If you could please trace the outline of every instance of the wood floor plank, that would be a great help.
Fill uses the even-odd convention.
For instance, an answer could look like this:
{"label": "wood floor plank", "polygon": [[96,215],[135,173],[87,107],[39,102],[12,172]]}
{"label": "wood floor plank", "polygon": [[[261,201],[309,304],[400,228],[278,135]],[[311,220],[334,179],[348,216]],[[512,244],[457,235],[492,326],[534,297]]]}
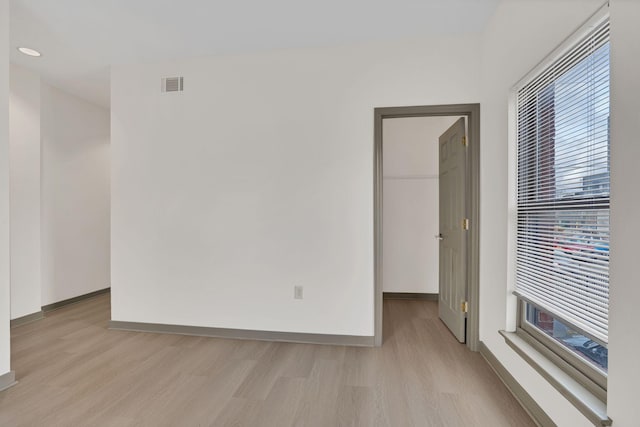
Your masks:
{"label": "wood floor plank", "polygon": [[379,348],[368,348],[223,339],[109,330],[110,305],[109,294],[104,294],[45,314],[45,319],[12,329],[12,363],[20,383],[0,394],[0,426],[258,426],[262,427],[309,426],[438,426],[530,426],[534,424],[481,357],[459,344],[438,318],[437,303],[432,301],[384,300],[384,345]]}
{"label": "wood floor plank", "polygon": [[366,427],[373,426],[376,417],[375,404],[375,388],[363,386],[341,386],[338,396],[338,405],[336,409],[337,425],[341,426],[362,427]]}

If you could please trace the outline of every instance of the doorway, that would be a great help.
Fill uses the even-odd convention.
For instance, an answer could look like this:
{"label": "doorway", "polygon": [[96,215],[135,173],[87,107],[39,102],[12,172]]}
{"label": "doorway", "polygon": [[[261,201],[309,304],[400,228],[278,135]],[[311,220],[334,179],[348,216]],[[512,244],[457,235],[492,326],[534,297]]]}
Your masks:
{"label": "doorway", "polygon": [[[479,342],[478,333],[478,258],[479,236],[478,232],[479,170],[479,104],[461,104],[453,105],[377,108],[374,113],[375,124],[374,169],[374,219],[375,313],[375,345],[382,345],[383,339],[382,333],[383,277],[383,208],[384,169],[383,164],[383,123],[385,119],[457,116],[464,118],[462,122],[466,121],[468,129],[465,140],[466,146],[466,159],[463,163],[464,180],[460,194],[459,206],[464,206],[464,219],[455,222],[466,228],[465,233],[466,237],[459,249],[464,265],[462,282],[464,287],[464,303],[459,305],[456,298],[455,307],[467,312],[459,314],[463,319],[463,331],[460,339],[460,333],[454,334],[472,350],[477,351]],[[442,243],[439,248],[442,252]]]}

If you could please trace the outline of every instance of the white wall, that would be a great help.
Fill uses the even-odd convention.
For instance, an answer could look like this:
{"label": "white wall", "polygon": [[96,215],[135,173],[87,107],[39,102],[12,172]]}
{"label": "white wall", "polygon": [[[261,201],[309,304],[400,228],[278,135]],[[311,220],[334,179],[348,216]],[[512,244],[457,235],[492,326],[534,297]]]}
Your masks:
{"label": "white wall", "polygon": [[109,111],[54,88],[43,82],[41,95],[42,179],[42,304],[46,305],[108,287],[110,283],[110,227],[109,212],[110,200],[109,158],[110,122]]}
{"label": "white wall", "polygon": [[[503,1],[490,23],[483,42],[482,113],[481,185],[480,298],[480,338],[495,355],[559,426],[588,426],[592,424],[513,351],[498,333],[500,329],[514,330],[515,324],[515,299],[512,295],[513,281],[508,275],[508,236],[510,213],[508,182],[510,178],[509,165],[516,160],[508,156],[514,152],[508,141],[508,126],[509,92],[511,87],[577,28],[603,4],[602,0],[564,0],[558,1],[529,0],[525,1]],[[611,266],[612,290],[610,333],[611,352],[609,382],[610,386],[609,399],[610,414],[616,426],[637,426],[637,419],[630,416],[636,406],[631,396],[622,396],[623,390],[635,394],[636,382],[629,383],[615,363],[622,362],[620,353],[616,354],[616,345],[625,345],[627,355],[622,366],[638,373],[636,363],[640,345],[626,335],[623,343],[615,343],[624,336],[618,333],[616,300],[623,301],[630,308],[638,291],[627,285],[623,291],[615,282],[620,259],[620,253],[616,249],[616,231],[628,233],[632,218],[638,218],[637,192],[630,183],[639,181],[626,174],[630,186],[624,190],[633,202],[629,204],[628,218],[612,217],[612,262]],[[618,69],[619,76],[612,75],[612,86],[621,85],[627,93],[625,104],[638,109],[637,92],[629,82],[637,76],[637,47],[624,49],[620,46],[637,46],[638,34],[635,26],[630,19],[616,39],[612,36],[612,50],[617,43],[619,55],[612,58],[612,69]],[[638,150],[630,139],[621,150],[615,129],[617,123],[612,119],[612,154],[618,146],[617,156],[624,156],[631,161]],[[631,261],[623,274],[624,280],[635,284],[632,272],[635,261]],[[624,130],[624,135],[629,138],[637,134],[637,113],[635,121]],[[612,195],[620,190],[619,183],[612,177]],[[622,173],[639,174],[629,163]],[[613,93],[611,102],[621,110],[620,102]],[[620,55],[629,56],[635,49],[633,59],[621,60]],[[622,0],[612,0],[612,10]],[[616,166],[612,163],[612,172],[619,176],[620,172],[613,172]],[[623,73],[619,70],[634,65]]]}
{"label": "white wall", "polygon": [[439,161],[438,138],[458,117],[416,117],[387,119],[383,123],[383,288],[384,292],[401,292],[438,294],[439,290],[438,271],[438,257],[439,242],[433,237],[439,233]]}
{"label": "white wall", "polygon": [[636,322],[640,297],[640,287],[638,283],[638,255],[637,246],[640,239],[640,229],[637,224],[640,213],[640,201],[638,186],[640,179],[638,134],[640,135],[640,70],[640,28],[638,24],[640,17],[640,2],[633,0],[612,0],[611,5],[611,141],[611,182],[612,186],[611,233],[611,278],[610,301],[608,411],[616,426],[629,426],[638,425],[640,418],[640,406],[638,402],[638,386],[640,379],[639,355],[640,351]]}
{"label": "white wall", "polygon": [[[112,320],[328,334],[373,335],[373,108],[385,106],[477,102],[478,96],[479,37],[471,35],[420,42],[379,44],[332,48],[273,51],[259,54],[207,58],[162,64],[119,66],[112,69]],[[184,75],[185,92],[160,94],[161,77]],[[304,300],[293,300],[293,285],[304,285]]]}
{"label": "white wall", "polygon": [[18,66],[11,65],[10,120],[11,180],[11,319],[38,312],[42,306],[108,287],[110,283],[110,229],[109,144],[110,120],[108,111],[40,82],[38,74]]}
{"label": "white wall", "polygon": [[10,321],[10,261],[9,200],[10,196],[9,179],[9,0],[0,0],[0,376],[10,371],[10,333],[9,329]]}
{"label": "white wall", "polygon": [[10,210],[11,222],[10,226],[11,240],[11,319],[41,311],[40,218],[41,213],[40,200],[40,79],[38,74],[16,65],[10,65],[10,183],[11,191]]}

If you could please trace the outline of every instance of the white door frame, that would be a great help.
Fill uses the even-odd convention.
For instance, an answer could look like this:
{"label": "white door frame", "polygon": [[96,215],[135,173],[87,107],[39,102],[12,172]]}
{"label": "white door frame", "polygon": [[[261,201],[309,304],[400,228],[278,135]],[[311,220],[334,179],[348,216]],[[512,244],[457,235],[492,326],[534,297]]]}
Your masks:
{"label": "white door frame", "polygon": [[467,241],[467,295],[468,305],[466,339],[466,346],[473,351],[478,351],[479,347],[479,226],[480,128],[480,104],[454,104],[448,105],[397,107],[374,108],[374,314],[375,326],[374,337],[376,346],[381,346],[383,342],[382,330],[383,320],[382,250],[383,230],[382,226],[383,194],[383,137],[382,128],[384,119],[412,117],[456,116],[466,116],[468,125],[468,154],[466,196],[467,216],[470,221],[470,235]]}

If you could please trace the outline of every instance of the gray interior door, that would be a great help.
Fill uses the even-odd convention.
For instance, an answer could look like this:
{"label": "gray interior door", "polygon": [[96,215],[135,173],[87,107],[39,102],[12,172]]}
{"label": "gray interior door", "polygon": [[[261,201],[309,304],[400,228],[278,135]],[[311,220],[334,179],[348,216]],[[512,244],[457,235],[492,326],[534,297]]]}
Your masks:
{"label": "gray interior door", "polygon": [[446,325],[460,342],[465,342],[466,310],[466,245],[467,233],[465,226],[466,135],[465,119],[461,118],[444,133],[439,139],[439,227],[440,233],[438,237],[440,241],[439,248],[439,317]]}

